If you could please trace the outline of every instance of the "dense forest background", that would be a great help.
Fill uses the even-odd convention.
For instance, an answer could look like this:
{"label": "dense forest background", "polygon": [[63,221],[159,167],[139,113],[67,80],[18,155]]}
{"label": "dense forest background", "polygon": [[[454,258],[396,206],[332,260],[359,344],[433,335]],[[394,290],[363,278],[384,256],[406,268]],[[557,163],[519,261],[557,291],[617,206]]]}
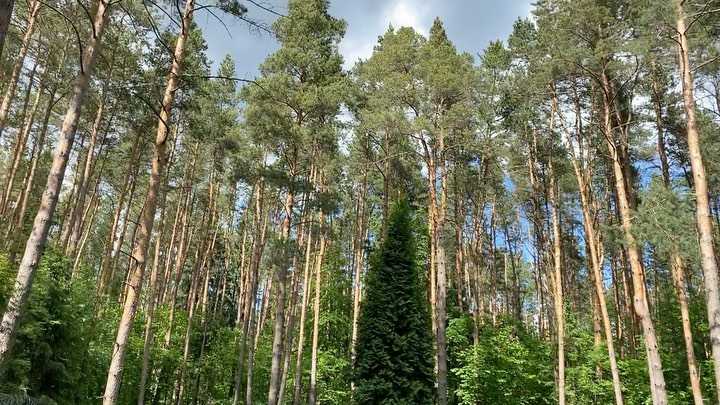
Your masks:
{"label": "dense forest background", "polygon": [[[392,201],[402,195],[413,215],[407,221],[416,249],[408,249],[431,320],[432,350],[418,342],[433,364],[434,392],[422,398],[442,404],[717,404],[720,387],[720,301],[717,271],[720,213],[720,6],[718,0],[537,0],[530,19],[518,19],[510,35],[473,55],[457,52],[438,18],[426,36],[408,27],[387,27],[370,56],[346,72],[338,47],[347,23],[328,14],[327,0],[292,0],[270,27],[263,22],[275,11],[251,0],[82,0],[76,1],[0,0],[0,311],[0,399],[63,404],[98,403],[335,404],[364,403],[354,384],[356,348],[366,295],[383,281],[364,282],[378,251],[395,253],[386,241]],[[202,33],[192,18],[199,13],[240,20],[236,28],[274,35],[281,46],[260,65],[257,78],[239,79],[230,55],[211,70]]]}

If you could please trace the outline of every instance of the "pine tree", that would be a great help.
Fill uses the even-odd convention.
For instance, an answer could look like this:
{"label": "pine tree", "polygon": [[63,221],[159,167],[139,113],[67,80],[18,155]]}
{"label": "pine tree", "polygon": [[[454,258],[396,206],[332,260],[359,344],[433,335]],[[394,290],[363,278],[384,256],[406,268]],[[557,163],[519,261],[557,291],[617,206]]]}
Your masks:
{"label": "pine tree", "polygon": [[397,404],[431,404],[435,402],[433,359],[433,344],[430,315],[425,296],[425,288],[421,284],[416,262],[415,237],[408,202],[397,200],[390,214],[388,232],[371,261],[365,289],[366,295],[361,305],[358,327],[354,381],[355,385],[354,404],[392,403]]}

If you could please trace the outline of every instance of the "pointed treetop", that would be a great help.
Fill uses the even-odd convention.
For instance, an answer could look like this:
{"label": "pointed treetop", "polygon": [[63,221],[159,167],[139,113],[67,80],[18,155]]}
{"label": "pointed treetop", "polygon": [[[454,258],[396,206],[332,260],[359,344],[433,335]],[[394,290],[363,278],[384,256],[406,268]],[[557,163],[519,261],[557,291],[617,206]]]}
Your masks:
{"label": "pointed treetop", "polygon": [[429,35],[429,41],[438,41],[447,42],[448,40],[443,24],[440,18],[436,17],[430,30]]}

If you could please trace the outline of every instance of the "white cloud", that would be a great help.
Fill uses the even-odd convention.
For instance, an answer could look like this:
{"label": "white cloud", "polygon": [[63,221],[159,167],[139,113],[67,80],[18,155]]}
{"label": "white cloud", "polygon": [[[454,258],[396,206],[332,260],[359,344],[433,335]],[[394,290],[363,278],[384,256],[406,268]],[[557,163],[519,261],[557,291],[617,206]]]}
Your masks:
{"label": "white cloud", "polygon": [[396,29],[403,27],[411,27],[423,35],[427,35],[432,19],[430,15],[428,2],[421,0],[396,0],[385,4],[377,15],[370,18],[369,24],[362,24],[358,26],[349,25],[347,34],[340,45],[340,52],[344,56],[346,69],[351,68],[359,59],[364,60],[370,57],[377,42],[372,40],[384,34],[390,24]]}
{"label": "white cloud", "polygon": [[339,45],[339,50],[344,59],[344,67],[347,71],[352,68],[356,62],[360,59],[364,60],[369,58],[372,54],[375,44],[375,43],[370,42],[363,38],[351,39],[346,37]]}
{"label": "white cloud", "polygon": [[410,0],[398,0],[385,10],[382,20],[391,23],[396,29],[402,27],[412,27],[417,31],[424,34],[428,32],[428,21],[426,21],[427,2]]}

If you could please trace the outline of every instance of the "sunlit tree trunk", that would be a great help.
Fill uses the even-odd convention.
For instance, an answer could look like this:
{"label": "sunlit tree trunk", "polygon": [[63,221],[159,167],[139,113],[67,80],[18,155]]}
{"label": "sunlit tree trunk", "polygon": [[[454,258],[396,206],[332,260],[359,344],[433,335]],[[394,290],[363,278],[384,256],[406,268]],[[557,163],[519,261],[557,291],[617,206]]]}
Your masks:
{"label": "sunlit tree trunk", "polygon": [[[34,185],[39,161],[43,153],[50,120],[54,105],[62,98],[56,98],[59,85],[58,75],[56,74],[52,85],[48,92],[48,98],[46,108],[41,127],[36,136],[30,163],[23,183],[24,187],[20,198],[15,207],[17,211],[15,226],[9,229],[6,237],[10,238],[13,245],[9,252],[12,254],[16,251],[16,245],[20,243],[21,229],[27,213],[28,201]],[[56,71],[59,71],[65,64],[67,56],[67,44],[62,50],[59,64]],[[12,231],[14,235],[10,237]]]}
{"label": "sunlit tree trunk", "polygon": [[[571,163],[575,174],[580,196],[583,226],[591,271],[591,280],[593,284],[594,294],[600,314],[607,347],[616,405],[623,405],[623,399],[611,322],[606,300],[602,265],[604,253],[600,240],[599,231],[595,225],[595,215],[597,211],[590,184],[591,176],[586,168],[590,164],[588,154],[592,149],[590,145],[585,145],[582,138],[585,134],[582,125],[580,103],[576,88],[574,88],[575,102],[577,143],[578,145],[577,152],[570,132],[560,109],[557,94],[553,88],[553,111],[558,114],[561,127],[568,145]],[[617,314],[619,326],[620,316]]]}
{"label": "sunlit tree trunk", "polygon": [[81,69],[77,75],[69,105],[58,136],[58,140],[48,178],[41,200],[40,208],[35,218],[30,236],[26,244],[13,290],[6,307],[0,326],[0,379],[9,359],[15,336],[24,312],[41,256],[42,256],[63,180],[74,138],[81,108],[84,103],[96,57],[100,50],[101,39],[107,22],[107,10],[109,2],[102,0],[98,3],[93,25],[93,30],[83,53]]}
{"label": "sunlit tree trunk", "polygon": [[552,220],[553,242],[553,267],[552,278],[558,349],[558,385],[559,405],[565,405],[565,332],[563,283],[562,262],[562,251],[560,227],[560,211],[558,198],[560,195],[559,187],[557,186],[551,157],[548,163],[548,174],[550,178],[550,190],[548,191]]}
{"label": "sunlit tree trunk", "polygon": [[[167,198],[167,184],[169,180],[169,174],[166,174],[164,182],[165,186],[161,190],[159,205],[160,215],[160,221],[155,231],[155,242],[149,287],[149,292],[147,302],[146,322],[145,326],[143,352],[140,383],[138,390],[138,396],[137,405],[143,405],[145,402],[145,396],[148,374],[149,362],[153,333],[153,323],[155,310],[159,300],[158,276],[160,264],[160,259],[162,247],[162,241],[165,229],[165,218]],[[168,166],[172,164],[177,144],[177,131],[178,125],[176,125],[175,134],[172,140],[173,144],[168,162]]]}
{"label": "sunlit tree trunk", "polygon": [[614,129],[611,120],[613,95],[606,72],[604,69],[601,74],[601,84],[604,96],[604,116],[603,127],[612,163],[615,180],[616,196],[620,213],[621,225],[627,246],[628,259],[632,275],[633,293],[633,306],[642,324],[646,352],[651,385],[651,391],[653,400],[656,405],[667,405],[667,395],[662,363],[660,358],[657,338],[648,305],[646,295],[644,272],[637,242],[633,233],[633,225],[631,217],[631,210],[626,185],[625,172],[622,167]]}
{"label": "sunlit tree trunk", "polygon": [[84,209],[86,196],[92,175],[93,161],[95,150],[95,146],[99,133],[109,89],[109,85],[112,78],[112,69],[115,54],[114,51],[110,63],[110,69],[103,85],[99,103],[94,121],[90,132],[90,136],[83,164],[82,171],[78,188],[76,192],[76,202],[71,212],[70,221],[68,226],[69,238],[68,247],[65,253],[70,257],[74,257],[77,246],[79,240],[82,220],[82,214]]}
{"label": "sunlit tree trunk", "polygon": [[313,329],[312,342],[311,365],[310,385],[309,390],[309,404],[314,405],[318,403],[317,398],[317,376],[318,354],[319,330],[320,307],[322,266],[327,242],[326,237],[326,233],[323,229],[323,218],[324,214],[321,210],[318,214],[319,238],[319,251],[316,257],[315,266],[315,279],[313,317]]}
{"label": "sunlit tree trunk", "polygon": [[300,393],[302,384],[301,380],[302,376],[302,362],[304,347],[305,329],[307,309],[309,304],[310,292],[310,285],[311,277],[310,273],[312,238],[312,230],[309,228],[306,245],[304,269],[303,274],[303,293],[298,335],[297,354],[295,369],[294,388],[294,395],[293,404],[298,405],[301,403],[301,395]]}
{"label": "sunlit tree trunk", "polygon": [[[110,278],[112,260],[112,256],[116,239],[116,235],[125,201],[130,185],[132,174],[135,170],[135,158],[131,157],[128,167],[125,174],[122,189],[121,189],[110,230],[109,230],[100,268],[98,272],[98,297],[103,295],[108,284],[112,281]],[[141,137],[137,134],[130,152],[131,156],[135,156]]]}
{"label": "sunlit tree trunk", "polygon": [[129,269],[130,280],[111,360],[103,401],[104,405],[116,404],[119,393],[126,351],[141,289],[147,253],[156,212],[156,208],[162,173],[166,157],[165,152],[172,107],[180,76],[181,65],[185,52],[185,45],[189,32],[195,4],[194,0],[187,0],[182,18],[182,26],[175,45],[173,61],[170,74],[162,101],[151,171],[148,188],[138,235],[133,246],[131,265]]}
{"label": "sunlit tree trunk", "polygon": [[696,108],[693,93],[693,84],[692,71],[689,56],[689,45],[683,0],[674,0],[677,13],[677,21],[679,64],[682,81],[682,91],[686,117],[687,139],[694,184],[696,201],[696,214],[706,295],[712,353],[716,384],[717,398],[720,398],[720,295],[718,287],[717,261],[714,250],[707,177],[702,155],[696,113]]}
{"label": "sunlit tree trunk", "polygon": [[[31,0],[29,7],[29,13],[24,35],[8,85],[0,106],[0,135],[4,129],[10,107],[23,66],[25,59],[35,28],[37,17],[41,4],[41,0]],[[14,0],[0,0],[0,55],[2,55],[3,46],[13,7]]]}
{"label": "sunlit tree trunk", "polygon": [[[362,280],[364,267],[365,249],[365,241],[367,237],[366,203],[368,182],[368,171],[366,165],[363,169],[363,177],[357,201],[357,231],[355,237],[354,265],[353,296],[353,314],[351,338],[351,367],[354,367],[355,359],[355,347],[357,339],[358,327],[357,323],[359,315],[360,305],[362,294]],[[351,390],[354,389],[354,382],[351,382]],[[296,398],[298,397],[297,392],[300,388],[296,387]],[[296,401],[295,405],[299,405]]]}
{"label": "sunlit tree trunk", "polygon": [[30,117],[27,116],[32,90],[34,88],[35,80],[38,64],[35,63],[30,73],[29,77],[21,114],[23,123],[22,127],[16,139],[11,161],[6,171],[7,175],[5,179],[4,188],[0,203],[0,216],[4,216],[10,202],[12,192],[15,181],[15,177],[25,152],[26,145],[32,124],[40,102],[42,91],[41,87],[37,90],[35,100],[31,109]]}

